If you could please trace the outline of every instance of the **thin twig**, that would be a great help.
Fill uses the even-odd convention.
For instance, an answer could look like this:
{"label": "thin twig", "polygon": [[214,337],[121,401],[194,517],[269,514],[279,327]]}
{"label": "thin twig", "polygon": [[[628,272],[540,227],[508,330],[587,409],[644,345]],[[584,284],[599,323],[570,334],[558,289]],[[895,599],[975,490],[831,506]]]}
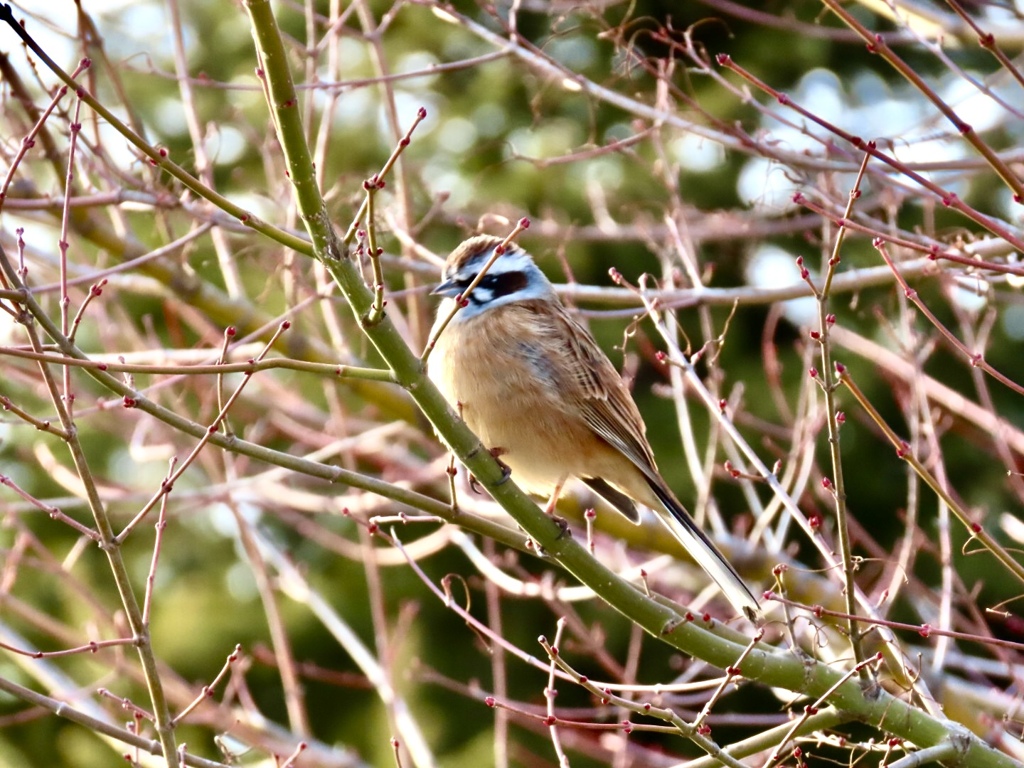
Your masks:
{"label": "thin twig", "polygon": [[945,489],[925,466],[923,462],[910,452],[908,444],[895,433],[848,373],[845,367],[838,363],[836,365],[839,381],[848,388],[854,397],[883,433],[896,450],[897,457],[906,461],[933,491],[939,497],[945,502],[967,529],[972,538],[976,539],[998,559],[1015,576],[1024,583],[1024,566],[1017,562],[982,525],[975,521],[953,496]]}

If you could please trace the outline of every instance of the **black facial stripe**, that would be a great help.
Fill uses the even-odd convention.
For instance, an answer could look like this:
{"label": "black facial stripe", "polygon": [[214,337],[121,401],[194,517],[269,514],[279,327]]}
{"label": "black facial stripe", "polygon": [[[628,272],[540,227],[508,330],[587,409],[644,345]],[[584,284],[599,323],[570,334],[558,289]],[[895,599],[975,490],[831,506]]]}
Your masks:
{"label": "black facial stripe", "polygon": [[[496,298],[512,294],[525,288],[528,282],[528,277],[522,272],[517,271],[513,272],[487,273],[468,296],[469,301],[478,307],[488,303]],[[475,275],[453,281],[465,292],[475,278]]]}
{"label": "black facial stripe", "polygon": [[527,286],[527,276],[522,272],[516,271],[514,272],[504,272],[485,275],[480,285],[491,291],[495,297],[505,296],[521,290]]}

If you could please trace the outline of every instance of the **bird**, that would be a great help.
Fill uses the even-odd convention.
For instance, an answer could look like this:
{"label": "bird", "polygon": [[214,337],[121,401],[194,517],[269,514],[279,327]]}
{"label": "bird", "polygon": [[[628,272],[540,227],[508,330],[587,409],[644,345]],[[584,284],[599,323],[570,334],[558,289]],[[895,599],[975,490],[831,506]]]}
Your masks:
{"label": "bird", "polygon": [[[551,499],[547,511],[552,514],[560,488],[570,477],[579,479],[634,524],[641,522],[637,504],[652,509],[699,565],[712,577],[733,607],[755,622],[762,616],[758,602],[741,577],[684,508],[659,473],[640,412],[617,370],[587,329],[577,322],[559,299],[552,284],[524,248],[490,235],[477,235],[459,244],[445,260],[441,282],[431,292],[442,297],[431,335],[434,346],[427,360],[427,375],[470,428],[511,473],[511,478],[526,492]],[[472,285],[491,258],[493,263],[476,285]]]}

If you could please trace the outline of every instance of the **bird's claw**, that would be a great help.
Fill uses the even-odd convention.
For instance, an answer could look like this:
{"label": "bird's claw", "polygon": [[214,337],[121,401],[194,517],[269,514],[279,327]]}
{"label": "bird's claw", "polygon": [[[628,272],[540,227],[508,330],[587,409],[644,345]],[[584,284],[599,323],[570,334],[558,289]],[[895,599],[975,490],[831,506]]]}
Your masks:
{"label": "bird's claw", "polygon": [[502,476],[496,483],[496,485],[501,485],[508,481],[511,476],[512,472],[511,468],[499,458],[506,453],[506,450],[500,447],[495,447],[490,449],[490,453],[497,463],[502,472]]}
{"label": "bird's claw", "polygon": [[[501,477],[494,485],[501,485],[506,482],[511,477],[512,471],[510,467],[499,458],[507,452],[504,448],[498,447],[488,449],[488,452],[497,463],[501,471]],[[470,473],[469,478],[470,487],[473,492],[478,494],[482,493],[479,481],[474,474]]]}
{"label": "bird's claw", "polygon": [[564,536],[568,535],[571,536],[571,532],[569,524],[565,518],[555,515],[550,515],[551,520],[555,523],[559,530],[558,534],[556,536],[556,540],[560,540]]}

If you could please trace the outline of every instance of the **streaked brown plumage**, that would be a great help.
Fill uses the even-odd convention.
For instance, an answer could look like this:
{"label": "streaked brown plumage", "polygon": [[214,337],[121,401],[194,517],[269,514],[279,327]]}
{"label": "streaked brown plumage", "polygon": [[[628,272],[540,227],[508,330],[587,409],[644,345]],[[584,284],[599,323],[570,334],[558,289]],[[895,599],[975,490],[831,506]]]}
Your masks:
{"label": "streaked brown plumage", "polygon": [[[730,565],[692,520],[659,475],[640,413],[614,367],[586,329],[570,316],[547,280],[522,249],[512,244],[468,297],[469,302],[442,333],[428,362],[428,373],[449,401],[460,408],[464,420],[488,448],[499,449],[517,485],[537,495],[548,495],[568,477],[580,478],[635,523],[640,521],[634,501],[654,510],[702,567],[709,572],[736,608],[753,617],[759,614],[757,601]],[[438,324],[451,312],[456,296],[467,288],[501,240],[482,235],[463,242],[446,261],[443,283],[434,291],[448,297],[438,311]]]}

